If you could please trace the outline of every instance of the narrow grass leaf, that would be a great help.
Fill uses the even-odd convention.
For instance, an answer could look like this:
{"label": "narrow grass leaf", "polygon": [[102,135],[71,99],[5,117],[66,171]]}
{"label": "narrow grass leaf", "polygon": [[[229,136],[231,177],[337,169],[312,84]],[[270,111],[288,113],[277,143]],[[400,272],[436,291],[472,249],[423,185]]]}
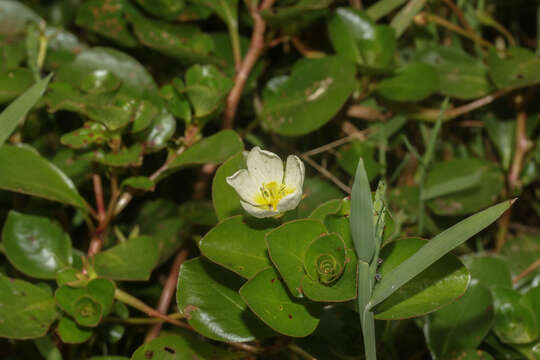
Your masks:
{"label": "narrow grass leaf", "polygon": [[22,94],[7,107],[0,115],[0,147],[16,128],[18,125],[24,118],[29,111],[37,102],[43,94],[53,74],[51,74],[35,84]]}
{"label": "narrow grass leaf", "polygon": [[359,259],[369,264],[375,250],[375,233],[373,221],[373,208],[371,192],[368,178],[364,166],[363,160],[360,158],[357,168],[351,198],[350,224],[354,245]]}
{"label": "narrow grass leaf", "polygon": [[375,289],[369,307],[372,308],[384,300],[403,285],[420,273],[443,256],[488,226],[496,220],[510,207],[514,200],[509,200],[498,204],[467,218],[436,236],[414,254],[381,280],[380,284]]}

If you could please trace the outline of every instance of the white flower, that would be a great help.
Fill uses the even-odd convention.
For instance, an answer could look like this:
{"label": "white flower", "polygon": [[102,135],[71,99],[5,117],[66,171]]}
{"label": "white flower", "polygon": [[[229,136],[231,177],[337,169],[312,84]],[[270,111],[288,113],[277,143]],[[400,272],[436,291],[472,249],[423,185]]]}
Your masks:
{"label": "white flower", "polygon": [[257,218],[271,217],[296,208],[302,198],[302,189],[305,173],[304,163],[295,155],[288,156],[284,172],[282,161],[278,155],[268,151],[262,150],[258,147],[254,147],[247,155],[247,169],[240,170],[226,179],[227,183],[235,189],[241,199],[240,203],[247,212]]}

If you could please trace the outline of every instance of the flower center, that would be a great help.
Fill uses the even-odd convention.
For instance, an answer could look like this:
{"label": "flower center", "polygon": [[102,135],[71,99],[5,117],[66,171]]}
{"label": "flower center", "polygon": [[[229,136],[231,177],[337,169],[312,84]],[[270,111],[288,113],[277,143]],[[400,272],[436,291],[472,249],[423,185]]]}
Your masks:
{"label": "flower center", "polygon": [[258,206],[269,209],[277,210],[277,206],[280,200],[289,194],[293,193],[294,189],[289,188],[284,184],[279,184],[274,181],[268,183],[264,183],[260,188],[260,193],[255,196],[255,202]]}

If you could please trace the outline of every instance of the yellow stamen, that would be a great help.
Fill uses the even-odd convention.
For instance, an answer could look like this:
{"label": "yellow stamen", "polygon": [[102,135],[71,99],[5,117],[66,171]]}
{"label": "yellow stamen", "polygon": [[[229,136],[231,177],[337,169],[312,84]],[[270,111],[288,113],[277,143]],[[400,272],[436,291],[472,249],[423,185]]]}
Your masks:
{"label": "yellow stamen", "polygon": [[280,200],[286,196],[294,192],[295,189],[289,188],[284,184],[279,184],[274,181],[267,183],[265,183],[261,186],[260,191],[255,197],[255,204],[260,207],[265,208],[271,210],[277,211],[277,206]]}

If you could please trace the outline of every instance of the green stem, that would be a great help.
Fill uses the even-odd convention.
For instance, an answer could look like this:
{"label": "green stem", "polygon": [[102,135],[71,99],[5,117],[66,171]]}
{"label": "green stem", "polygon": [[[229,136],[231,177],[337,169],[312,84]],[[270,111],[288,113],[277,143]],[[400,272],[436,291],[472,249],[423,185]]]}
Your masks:
{"label": "green stem", "polygon": [[304,359],[309,360],[317,360],[317,359],[293,343],[292,343],[288,345],[289,350],[290,350]]}
{"label": "green stem", "polygon": [[407,0],[382,0],[376,2],[365,11],[374,21],[376,21],[383,17],[397,8],[407,2]]}
{"label": "green stem", "polygon": [[182,327],[191,329],[191,327],[185,323],[179,321],[171,318],[152,308],[133,296],[117,288],[115,291],[115,299],[139,310],[145,313],[150,316],[159,318],[166,322]]}
{"label": "green stem", "polygon": [[[119,323],[139,325],[147,324],[151,324],[162,323],[166,321],[159,318],[143,318],[137,317],[122,319],[124,318],[109,317],[104,320],[107,322]],[[184,315],[180,313],[174,313],[167,315],[170,319],[183,319]]]}
{"label": "green stem", "polygon": [[232,47],[235,64],[236,71],[240,68],[242,61],[242,56],[240,38],[238,30],[238,25],[237,20],[227,21],[227,25],[230,38]]}
{"label": "green stem", "polygon": [[418,231],[418,235],[422,236],[424,229],[424,203],[423,196],[424,186],[427,175],[427,171],[433,157],[436,141],[441,128],[445,112],[448,106],[450,98],[446,97],[441,106],[440,112],[436,122],[431,132],[430,138],[424,156],[420,170],[419,197]]}

